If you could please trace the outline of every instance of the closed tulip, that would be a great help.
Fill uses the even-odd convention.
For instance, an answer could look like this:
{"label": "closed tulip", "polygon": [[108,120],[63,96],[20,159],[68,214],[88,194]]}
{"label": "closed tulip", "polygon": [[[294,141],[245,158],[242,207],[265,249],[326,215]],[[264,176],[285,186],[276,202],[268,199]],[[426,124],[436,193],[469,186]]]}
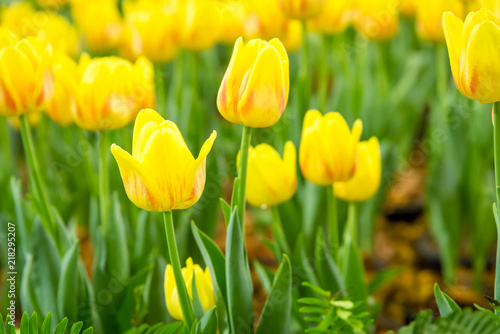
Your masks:
{"label": "closed tulip", "polygon": [[79,127],[89,130],[108,130],[120,128],[133,121],[140,110],[154,105],[154,72],[152,63],[142,56],[133,64],[126,60],[114,57],[92,59],[87,66],[80,81],[73,90],[77,105],[76,111],[73,116],[75,122]]}
{"label": "closed tulip", "polygon": [[277,38],[267,42],[256,38],[244,45],[240,37],[236,43],[229,65],[218,92],[217,101],[218,110],[225,119],[231,122],[251,127],[268,127],[274,125],[282,115],[287,102],[289,90],[289,79],[288,56],[282,44]]}
{"label": "closed tulip", "polygon": [[379,0],[353,0],[355,1],[353,13],[353,19],[356,29],[367,38],[373,41],[380,41],[387,40],[395,36],[399,27],[399,6],[400,4],[398,0],[391,1]]}
{"label": "closed tulip", "polygon": [[444,41],[444,38],[442,22],[443,13],[447,11],[453,12],[456,16],[461,17],[463,16],[464,8],[463,3],[459,0],[433,0],[431,1],[419,1],[415,2],[416,10],[416,25],[418,34],[421,39],[431,42],[437,42]]}
{"label": "closed tulip", "polygon": [[247,175],[246,198],[247,202],[256,207],[265,207],[274,206],[287,201],[293,196],[297,188],[296,161],[296,150],[294,144],[289,140],[285,145],[282,159],[273,147],[267,144],[260,144],[255,147],[250,147],[249,151]]}
{"label": "closed tulip", "polygon": [[337,34],[345,30],[350,22],[350,16],[351,18],[350,9],[352,0],[325,0],[324,8],[319,15],[307,21],[309,29],[316,32],[330,34]]}
{"label": "closed tulip", "polygon": [[362,123],[359,119],[355,121],[351,132],[343,116],[337,112],[330,112],[323,116],[318,110],[309,110],[306,114],[304,120],[299,155],[299,161],[301,170],[305,178],[314,184],[324,186],[331,185],[335,182],[347,181],[353,177],[356,169],[357,146],[362,132]]}
{"label": "closed tulip", "polygon": [[201,149],[197,159],[195,159],[189,150],[177,126],[172,122],[164,120],[155,110],[145,109],[138,114],[134,128],[132,155],[113,143],[111,151],[117,161],[128,198],[138,207],[150,211],[161,212],[188,208],[197,202],[203,191],[206,177],[205,173],[206,157],[210,151],[216,136],[215,130]]}
{"label": "closed tulip", "polygon": [[482,103],[490,103],[500,101],[500,70],[499,66],[500,52],[498,45],[500,41],[500,20],[490,10],[482,9],[477,12],[470,12],[464,23],[451,12],[446,12],[443,17],[443,25],[450,61],[453,76],[457,87],[462,94],[469,98],[474,99]]}
{"label": "closed tulip", "polygon": [[[186,261],[186,267],[181,269],[188,293],[190,298],[193,299],[193,277],[194,275],[196,290],[201,304],[206,312],[215,306],[215,297],[211,278],[208,267],[204,270],[197,264],[193,264],[192,258],[188,258]],[[177,320],[183,320],[177,289],[172,266],[168,264],[165,273],[164,287],[167,309],[172,317]]]}
{"label": "closed tulip", "polygon": [[193,51],[202,51],[210,48],[218,41],[220,32],[220,22],[221,19],[216,0],[184,0],[180,2],[178,10],[179,20],[180,45],[185,49]]}
{"label": "closed tulip", "polygon": [[227,2],[228,3],[221,3],[220,8],[220,12],[219,31],[220,29],[219,39],[222,43],[227,44],[233,44],[239,37],[244,35],[244,29],[243,24],[245,13],[245,7],[242,2],[235,2],[231,3]]}
{"label": "closed tulip", "polygon": [[285,14],[289,17],[293,19],[298,19],[303,20],[312,18],[318,15],[323,9],[325,0],[279,0],[281,8]]}
{"label": "closed tulip", "polygon": [[335,196],[346,201],[356,202],[369,200],[368,199],[375,195],[380,186],[381,174],[381,163],[380,146],[377,138],[372,136],[368,141],[360,142],[358,146],[357,155],[357,166],[353,177],[349,180],[345,182],[338,182],[334,183],[334,192]]}
{"label": "closed tulip", "polygon": [[0,115],[5,116],[18,116],[25,113],[43,110],[52,97],[54,88],[54,82],[53,73],[51,68],[52,54],[52,47],[34,38],[30,37],[0,49]]}
{"label": "closed tulip", "polygon": [[73,57],[77,57],[80,52],[81,47],[78,33],[75,27],[64,17],[55,13],[47,12],[39,15],[44,15],[44,24],[39,24],[39,30],[37,33],[38,38],[51,44],[54,50],[54,53],[65,53]]}

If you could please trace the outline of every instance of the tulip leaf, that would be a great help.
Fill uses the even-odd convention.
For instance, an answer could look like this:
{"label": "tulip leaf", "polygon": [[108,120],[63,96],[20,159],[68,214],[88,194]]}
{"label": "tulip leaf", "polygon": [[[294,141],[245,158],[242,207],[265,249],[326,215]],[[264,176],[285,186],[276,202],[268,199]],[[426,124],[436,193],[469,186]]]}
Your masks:
{"label": "tulip leaf", "polygon": [[20,331],[23,333],[28,333],[29,331],[29,318],[27,313],[25,312],[24,312],[21,319],[20,327]]}
{"label": "tulip leaf", "polygon": [[42,329],[42,334],[50,334],[52,322],[52,314],[50,311],[45,318],[43,322]]}
{"label": "tulip leaf", "polygon": [[106,242],[107,260],[108,272],[113,273],[113,269],[123,280],[128,280],[130,273],[130,258],[127,245],[126,227],[121,211],[121,207],[117,191],[113,194],[114,210],[114,219],[109,219],[108,222],[107,231],[104,231]]}
{"label": "tulip leaf", "polygon": [[442,291],[439,287],[437,283],[434,286],[434,293],[436,301],[441,317],[447,317],[447,316],[456,312],[461,312],[460,308],[453,299],[443,292]]}
{"label": "tulip leaf", "polygon": [[226,225],[227,227],[230,218],[231,212],[231,206],[222,198],[220,198],[220,202],[222,209]]}
{"label": "tulip leaf", "polygon": [[194,313],[196,318],[199,320],[204,316],[205,312],[202,304],[197,290],[196,280],[196,276],[194,271],[193,269],[192,278],[192,287],[191,285],[192,291],[192,301]]}
{"label": "tulip leaf", "polygon": [[256,273],[260,280],[261,284],[263,288],[266,293],[270,293],[272,286],[273,274],[265,267],[259,262],[257,261],[253,261],[253,267]]}
{"label": "tulip leaf", "polygon": [[70,334],[79,334],[81,329],[83,326],[83,321],[82,323],[81,321],[76,323],[71,327]]}
{"label": "tulip leaf", "polygon": [[195,333],[198,334],[216,334],[217,332],[218,321],[217,317],[216,308],[214,307],[204,314],[204,316],[200,319],[195,328]]}
{"label": "tulip leaf", "polygon": [[264,306],[257,328],[256,334],[289,334],[289,329],[292,300],[292,275],[291,264],[287,255],[283,254],[283,260],[275,276],[272,288]]}
{"label": "tulip leaf", "polygon": [[227,306],[229,313],[231,332],[234,334],[239,334],[253,332],[254,317],[252,304],[253,288],[251,278],[249,274],[244,242],[238,216],[238,211],[236,207],[232,212],[228,227],[226,243],[226,270],[227,292]]}
{"label": "tulip leaf", "polygon": [[68,323],[68,319],[66,318],[64,318],[56,327],[54,333],[55,334],[64,334]]}
{"label": "tulip leaf", "polygon": [[13,321],[10,315],[7,315],[6,320],[6,327],[5,325],[6,334],[16,334],[15,331],[15,326],[8,324]]}
{"label": "tulip leaf", "polygon": [[[240,180],[237,176],[234,180],[233,187],[233,189],[231,201],[231,208],[233,211],[239,201],[239,194]],[[227,221],[227,224],[229,224],[229,221]]]}
{"label": "tulip leaf", "polygon": [[304,244],[304,236],[301,232],[298,237],[295,246],[294,256],[295,260],[294,263],[295,267],[293,272],[298,275],[301,281],[308,281],[317,286],[320,285],[319,281],[314,272],[316,272],[312,266],[310,257],[308,257]]}
{"label": "tulip leaf", "polygon": [[29,333],[32,334],[38,334],[38,329],[37,314],[34,312],[33,312],[29,320]]}
{"label": "tulip leaf", "polygon": [[324,240],[324,234],[322,228],[318,228],[316,239],[315,253],[316,267],[321,282],[323,287],[330,291],[335,293],[342,290],[345,294],[345,289],[344,280],[338,267],[335,261],[332,257],[328,248]]}
{"label": "tulip leaf", "polygon": [[[354,242],[350,241],[342,247],[345,247],[345,257],[342,262],[344,265],[343,271],[344,277],[344,281],[348,289],[352,288],[348,293],[353,296],[353,300],[365,302],[368,296],[368,287],[365,278],[365,272],[362,258],[358,248]],[[366,311],[366,303],[360,308],[360,312]]]}
{"label": "tulip leaf", "polygon": [[79,259],[79,242],[75,242],[62,258],[60,277],[57,292],[57,301],[58,313],[66,316],[75,321],[77,317],[77,300],[75,297],[75,292],[78,291],[77,278],[78,278],[77,267]]}

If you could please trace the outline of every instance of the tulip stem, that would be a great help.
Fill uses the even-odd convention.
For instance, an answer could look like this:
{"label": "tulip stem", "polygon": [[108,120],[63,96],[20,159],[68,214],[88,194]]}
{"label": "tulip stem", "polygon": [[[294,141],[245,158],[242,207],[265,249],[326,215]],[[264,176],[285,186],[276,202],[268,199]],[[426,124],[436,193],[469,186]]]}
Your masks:
{"label": "tulip stem", "polygon": [[[497,230],[497,246],[496,263],[495,274],[494,297],[495,300],[500,300],[500,223],[498,215],[498,209],[500,206],[500,138],[500,102],[495,102],[493,107],[494,138],[494,158],[495,172],[496,194],[496,211],[495,218]],[[498,314],[500,312],[495,312]]]}
{"label": "tulip stem", "polygon": [[354,202],[349,202],[348,207],[347,222],[344,234],[344,244],[347,244],[347,241],[350,239],[353,243],[357,244],[358,240],[358,211],[357,204]]}
{"label": "tulip stem", "polygon": [[52,216],[49,202],[46,193],[42,177],[41,177],[39,165],[35,152],[30,127],[28,121],[27,115],[24,114],[20,116],[22,140],[29,172],[31,180],[33,184],[40,210],[41,220],[44,227],[53,239],[60,254],[62,254],[62,250],[60,242],[57,232],[57,226],[54,221]]}
{"label": "tulip stem", "polygon": [[291,255],[290,247],[289,247],[287,239],[284,232],[278,206],[272,206],[271,208],[273,219],[273,224],[272,229],[275,242],[275,246],[278,250],[276,255],[278,262],[282,262],[282,253],[289,255]]}
{"label": "tulip stem", "polygon": [[107,164],[109,146],[107,133],[100,131],[99,134],[99,148],[100,152],[99,165],[99,192],[100,210],[101,226],[105,234],[107,231],[107,221],[109,192],[108,181],[108,162]]}
{"label": "tulip stem", "polygon": [[245,204],[246,202],[246,183],[247,173],[248,155],[251,137],[252,129],[251,127],[244,126],[241,143],[240,154],[240,158],[238,170],[239,185],[238,194],[238,200],[236,204],[238,208],[239,219],[242,231],[244,231]]}
{"label": "tulip stem", "polygon": [[166,212],[163,212],[165,229],[170,261],[173,270],[175,282],[177,289],[178,296],[185,325],[190,330],[195,319],[191,301],[187,291],[186,284],[182,274],[180,261],[175,236],[173,220],[173,216],[171,210]]}
{"label": "tulip stem", "polygon": [[303,35],[304,35],[301,48],[299,67],[297,80],[298,98],[298,112],[299,122],[302,122],[305,114],[309,106],[309,93],[310,89],[308,84],[309,74],[308,68],[309,66],[309,55],[307,35],[307,28],[306,23],[307,22],[303,21]]}
{"label": "tulip stem", "polygon": [[332,252],[336,251],[339,245],[338,217],[337,214],[337,201],[334,194],[333,186],[328,186],[327,189],[328,213],[328,223],[329,239],[330,249]]}

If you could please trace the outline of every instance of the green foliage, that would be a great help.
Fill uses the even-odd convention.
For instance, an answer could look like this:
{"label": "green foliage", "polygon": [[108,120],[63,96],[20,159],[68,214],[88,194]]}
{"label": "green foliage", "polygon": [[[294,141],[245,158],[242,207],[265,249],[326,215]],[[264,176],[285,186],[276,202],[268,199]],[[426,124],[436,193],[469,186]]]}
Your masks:
{"label": "green foliage", "polygon": [[329,334],[340,333],[352,334],[357,333],[366,333],[366,328],[374,321],[370,317],[368,312],[363,312],[359,309],[363,307],[361,302],[355,303],[350,298],[340,298],[329,291],[324,290],[308,282],[303,282],[302,285],[308,287],[316,293],[317,297],[308,297],[299,299],[298,302],[303,305],[299,310],[304,316],[304,320],[316,326],[305,330],[306,333],[325,333]]}
{"label": "green foliage", "polygon": [[[56,330],[52,331],[52,313],[48,313],[48,314],[43,321],[40,332],[37,323],[37,314],[33,313],[30,317],[26,312],[22,316],[20,328],[20,334],[63,334],[67,333],[72,334],[94,334],[94,329],[90,327],[82,331],[83,323],[79,322],[74,323],[71,327],[68,327],[68,318],[64,318],[61,322],[54,326]],[[0,334],[8,333],[15,333],[14,326],[8,324],[11,320],[10,316],[7,316],[5,323],[5,333],[4,330],[4,324],[2,315],[0,313],[0,319],[2,320],[2,324],[0,327]]]}

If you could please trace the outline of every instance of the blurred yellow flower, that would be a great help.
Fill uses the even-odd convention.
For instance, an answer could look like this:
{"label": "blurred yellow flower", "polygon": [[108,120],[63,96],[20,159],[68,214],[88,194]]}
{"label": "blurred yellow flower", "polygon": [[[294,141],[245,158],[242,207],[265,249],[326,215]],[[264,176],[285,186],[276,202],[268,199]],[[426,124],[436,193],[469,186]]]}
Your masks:
{"label": "blurred yellow flower", "polygon": [[[297,188],[296,161],[297,159],[295,145],[289,140],[285,145],[282,159],[273,147],[267,144],[260,144],[255,147],[250,146],[249,151],[247,176],[246,197],[247,202],[256,207],[265,207],[274,206],[287,201],[294,195]],[[239,164],[239,153],[238,155],[238,166]]]}
{"label": "blurred yellow flower", "polygon": [[17,36],[12,32],[9,30],[0,26],[0,49],[6,46],[10,45],[14,43],[18,40]]}
{"label": "blurred yellow flower", "polygon": [[372,137],[367,141],[359,142],[357,153],[357,166],[354,175],[349,181],[343,182],[338,182],[334,183],[334,192],[335,196],[346,201],[366,201],[376,194],[380,186],[381,174],[381,163],[380,146],[377,137]]}
{"label": "blurred yellow flower", "polygon": [[215,130],[205,142],[196,160],[194,158],[187,146],[178,128],[173,122],[164,120],[157,112],[151,109],[144,109],[139,114],[136,120],[134,129],[132,155],[113,143],[111,151],[117,161],[128,198],[138,207],[145,210],[159,212],[170,211],[174,209],[184,209],[196,204],[203,191],[206,177],[205,173],[206,159],[216,137]]}
{"label": "blurred yellow flower", "polygon": [[182,0],[178,6],[180,43],[183,48],[192,51],[202,51],[210,48],[219,40],[220,30],[220,13],[215,0]]}
{"label": "blurred yellow flower", "polygon": [[[31,129],[35,127],[39,124],[42,118],[42,112],[40,111],[36,111],[34,112],[30,112],[26,113],[27,119]],[[17,116],[7,117],[9,125],[17,130],[20,130],[21,126],[19,116]]]}
{"label": "blurred yellow flower", "polygon": [[35,36],[39,30],[39,24],[44,23],[44,19],[40,17],[35,9],[30,2],[24,1],[14,2],[9,7],[0,8],[0,22],[1,26],[11,31],[21,37]]}
{"label": "blurred yellow flower", "polygon": [[500,51],[498,47],[500,43],[500,19],[489,10],[483,9],[479,11],[469,13],[464,23],[451,12],[446,12],[443,17],[443,24],[452,72],[457,87],[462,94],[469,98],[474,99],[482,103],[491,103],[500,101]]}
{"label": "blurred yellow flower", "polygon": [[79,127],[89,130],[108,130],[120,128],[133,121],[140,110],[154,105],[155,101],[154,78],[153,64],[142,56],[133,64],[127,60],[115,57],[105,57],[91,60],[86,67],[81,79],[72,90],[76,100],[77,107],[74,115],[74,121]]}
{"label": "blurred yellow flower", "polygon": [[52,55],[52,50],[51,46],[32,37],[28,37],[17,42],[0,49],[0,115],[5,116],[18,116],[25,113],[43,110],[52,97],[54,88],[54,80],[53,73],[51,69]]}
{"label": "blurred yellow flower", "polygon": [[303,20],[312,18],[320,14],[323,9],[325,0],[279,0],[280,6],[284,13],[289,17],[293,19],[298,19]]}
{"label": "blurred yellow flower", "polygon": [[400,9],[401,14],[406,17],[412,17],[415,15],[416,9],[416,3],[415,5],[416,0],[401,0],[401,4]]}
{"label": "blurred yellow flower", "polygon": [[343,116],[337,112],[330,112],[323,116],[318,110],[309,110],[306,114],[304,119],[301,142],[299,152],[299,162],[302,173],[307,180],[315,184],[324,186],[331,185],[335,182],[342,182],[347,181],[353,176],[356,169],[357,151],[358,144],[362,131],[362,123],[359,119],[355,121],[351,132]]}
{"label": "blurred yellow flower", "polygon": [[442,22],[444,12],[450,11],[459,17],[462,17],[464,12],[464,7],[461,0],[431,0],[429,1],[418,1],[415,3],[416,9],[416,21],[417,33],[421,39],[431,42],[437,42],[444,41],[444,36]]}
{"label": "blurred yellow flower", "polygon": [[245,15],[245,8],[243,2],[235,1],[226,1],[220,5],[219,9],[220,13],[219,30],[220,30],[219,39],[222,43],[227,44],[234,44],[239,37],[244,36],[244,32],[243,23]]}
{"label": "blurred yellow flower", "polygon": [[[196,290],[202,306],[205,311],[206,312],[215,306],[215,297],[211,277],[207,266],[204,272],[198,264],[194,264],[191,257],[186,260],[186,267],[181,269],[188,293],[191,299],[193,299],[193,275],[194,273]],[[180,303],[178,298],[177,287],[175,280],[172,266],[168,264],[165,273],[164,287],[167,309],[172,317],[177,320],[183,320],[183,316],[181,310]]]}
{"label": "blurred yellow flower", "polygon": [[70,2],[67,0],[36,0],[39,6],[54,9],[58,9],[63,7],[67,5]]}
{"label": "blurred yellow flower", "polygon": [[345,30],[349,24],[351,19],[351,14],[350,10],[352,5],[352,0],[325,0],[324,8],[319,15],[307,21],[308,28],[312,31],[320,33],[333,34],[337,34]]}
{"label": "blurred yellow flower", "polygon": [[155,63],[160,63],[167,62],[173,59],[177,52],[178,38],[178,22],[173,8],[166,1],[124,1],[123,6],[125,16],[124,25],[119,47],[121,54],[127,58],[133,60],[142,54]]}
{"label": "blurred yellow flower", "polygon": [[282,44],[277,38],[267,42],[256,38],[244,45],[241,37],[235,44],[233,53],[219,90],[217,98],[217,104],[219,111],[224,118],[230,122],[251,127],[268,127],[274,125],[281,117],[287,102],[289,90],[289,73],[288,56]]}
{"label": "blurred yellow flower", "polygon": [[353,21],[356,28],[360,33],[370,40],[377,41],[387,40],[395,36],[398,30],[399,24],[399,16],[400,0],[394,0],[388,1],[382,0],[354,0]]}
{"label": "blurred yellow flower", "polygon": [[303,25],[301,21],[297,20],[288,20],[286,23],[286,27],[283,32],[282,38],[280,40],[287,51],[288,52],[293,52],[300,48],[302,44],[303,38]]}
{"label": "blurred yellow flower", "polygon": [[79,35],[75,27],[64,17],[55,13],[47,12],[45,14],[45,24],[39,26],[39,30],[37,34],[38,38],[51,44],[55,53],[65,53],[73,57],[77,57],[80,52],[80,44]]}

